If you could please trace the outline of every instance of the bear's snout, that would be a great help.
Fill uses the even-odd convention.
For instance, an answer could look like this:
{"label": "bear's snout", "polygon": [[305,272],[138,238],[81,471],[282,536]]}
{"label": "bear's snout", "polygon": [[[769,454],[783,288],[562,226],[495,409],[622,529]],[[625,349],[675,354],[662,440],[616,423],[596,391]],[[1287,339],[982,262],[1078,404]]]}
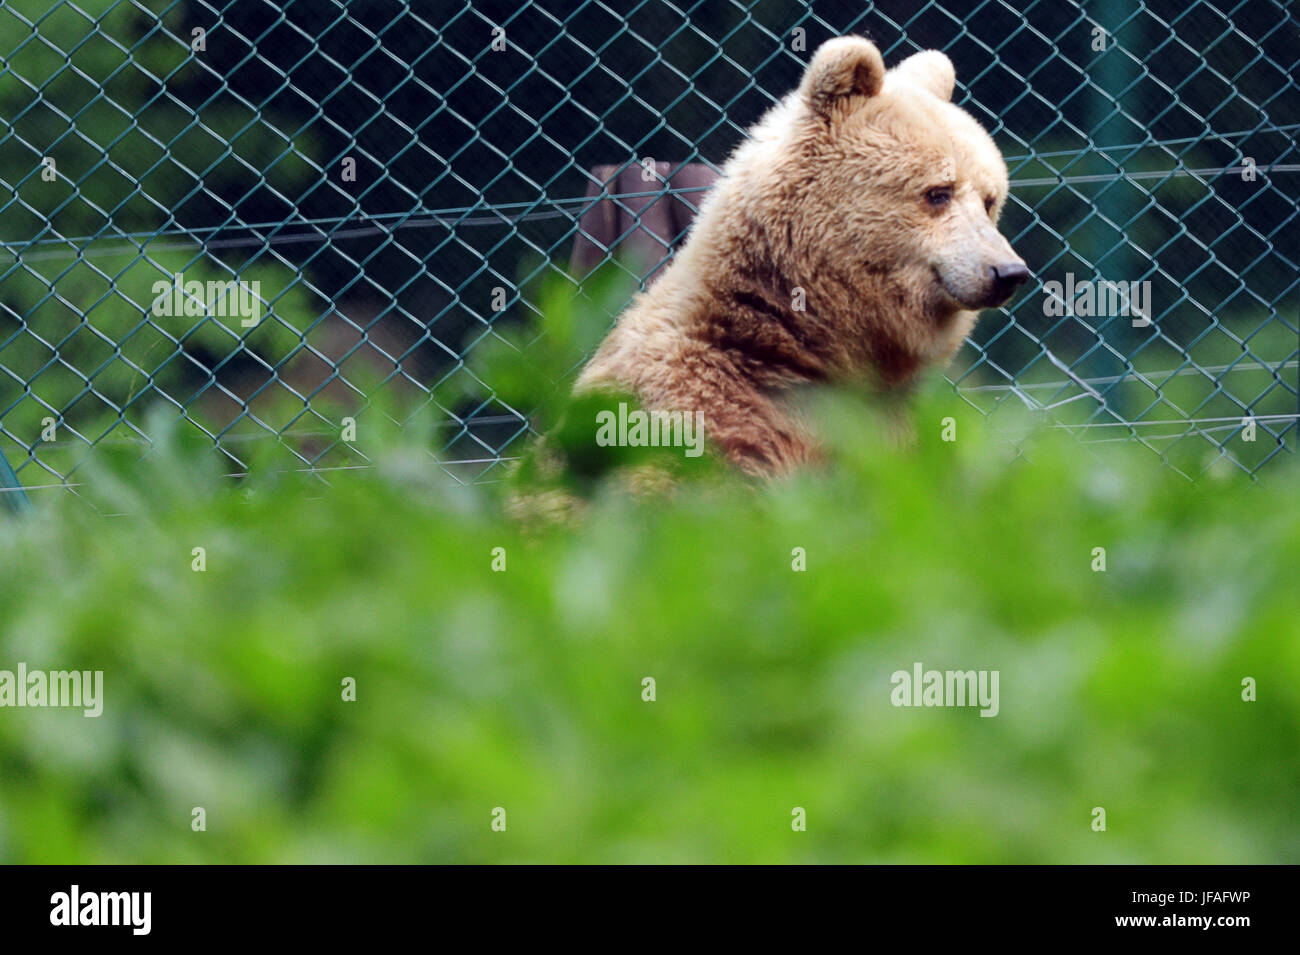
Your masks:
{"label": "bear's snout", "polygon": [[989,270],[991,282],[990,306],[1000,305],[1008,300],[1014,292],[1015,288],[1029,279],[1030,273],[1026,265],[1021,261],[1015,261],[991,266]]}

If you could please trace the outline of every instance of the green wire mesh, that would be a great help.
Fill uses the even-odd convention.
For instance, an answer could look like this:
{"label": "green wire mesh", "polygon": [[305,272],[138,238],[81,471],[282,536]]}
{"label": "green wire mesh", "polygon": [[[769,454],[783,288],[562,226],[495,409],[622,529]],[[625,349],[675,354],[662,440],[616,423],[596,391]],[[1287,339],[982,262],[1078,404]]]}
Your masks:
{"label": "green wire mesh", "polygon": [[[1036,416],[1092,440],[1140,441],[1190,478],[1225,460],[1252,474],[1295,442],[1297,423],[1297,211],[1300,37],[1289,2],[908,3],[551,1],[486,3],[305,0],[189,2],[7,0],[0,8],[0,447],[27,488],[77,487],[80,465],[101,445],[146,448],[150,408],[169,408],[241,473],[257,465],[324,471],[366,464],[346,435],[345,418],[405,425],[435,406],[441,419],[431,450],[440,465],[462,482],[493,480],[529,432],[528,409],[506,406],[468,360],[485,338],[536,313],[537,278],[566,274],[583,213],[602,198],[634,211],[633,197],[610,192],[592,170],[644,163],[720,166],[750,124],[795,82],[817,44],[845,32],[870,35],[891,63],[920,48],[945,49],[959,68],[956,100],[987,126],[1008,158],[1013,193],[1001,226],[1033,268],[1037,283],[1004,309],[986,314],[947,372],[958,393],[997,424]],[[1127,316],[1051,315],[1043,283],[1073,281],[1150,282],[1151,322],[1138,328]],[[176,274],[206,292],[195,314],[166,288]],[[255,288],[257,322],[218,306]],[[441,400],[446,385],[469,399]]]}

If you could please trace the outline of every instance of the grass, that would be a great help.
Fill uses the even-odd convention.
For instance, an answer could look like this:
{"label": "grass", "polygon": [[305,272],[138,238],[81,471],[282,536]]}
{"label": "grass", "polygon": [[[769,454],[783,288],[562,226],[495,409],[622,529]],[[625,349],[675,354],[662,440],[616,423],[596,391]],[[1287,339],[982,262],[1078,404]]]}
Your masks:
{"label": "grass", "polygon": [[[904,452],[877,443],[853,400],[829,402],[826,431],[841,436],[831,470],[760,488],[715,473],[681,483],[669,496],[635,496],[597,479],[580,522],[524,527],[502,517],[502,489],[456,487],[429,459],[421,433],[358,435],[375,468],[317,479],[261,472],[240,483],[221,477],[217,458],[156,422],[157,450],[145,461],[98,454],[84,477],[85,497],[42,497],[34,514],[6,522],[0,545],[0,667],[102,669],[104,715],[57,709],[0,709],[0,862],[173,862],[1300,862],[1300,517],[1292,462],[1275,462],[1258,485],[1226,468],[1190,485],[1136,445],[1096,448],[1034,434],[1018,461],[953,399],[928,394],[917,413],[918,446]],[[928,668],[999,671],[1000,714],[986,719],[970,708],[894,708],[890,675],[920,662]],[[940,418],[957,417],[957,441],[940,441]],[[794,807],[806,810],[807,831],[791,830]],[[1257,701],[1242,701],[1245,677],[1257,680]],[[206,810],[206,832],[191,829],[194,807]],[[192,570],[194,547],[206,549],[206,571]],[[341,699],[344,678],[356,680],[356,702]],[[506,831],[492,831],[494,808],[506,809]],[[1106,831],[1093,831],[1094,807],[1106,809]],[[794,548],[805,549],[806,571],[792,570]],[[1096,547],[1106,548],[1106,571],[1093,571]],[[492,570],[494,548],[504,548],[505,571]],[[655,679],[655,701],[643,701],[644,678]]]}

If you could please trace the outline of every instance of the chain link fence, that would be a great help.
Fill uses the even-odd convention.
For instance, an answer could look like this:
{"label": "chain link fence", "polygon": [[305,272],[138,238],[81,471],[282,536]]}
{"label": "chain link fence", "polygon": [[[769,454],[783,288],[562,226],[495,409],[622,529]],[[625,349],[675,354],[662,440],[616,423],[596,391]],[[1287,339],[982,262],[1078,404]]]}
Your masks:
{"label": "chain link fence", "polygon": [[[1253,474],[1296,442],[1298,395],[1297,212],[1300,36],[1290,2],[873,3],[779,0],[455,3],[450,0],[6,1],[0,8],[0,449],[26,487],[75,489],[86,456],[107,443],[146,446],[149,408],[167,406],[224,456],[232,474],[263,466],[315,470],[366,465],[346,423],[380,415],[400,425],[436,406],[442,427],[431,449],[441,466],[463,482],[494,480],[528,433],[528,408],[505,406],[467,360],[484,340],[533,315],[539,277],[568,274],[583,215],[612,202],[632,231],[660,203],[697,204],[701,186],[679,184],[681,173],[718,168],[752,122],[795,83],[816,45],[845,32],[870,35],[891,63],[923,47],[946,50],[958,68],[957,101],[991,130],[1010,166],[1013,192],[1001,227],[1034,270],[1037,284],[1001,310],[987,312],[947,373],[958,393],[998,423],[1014,405],[1094,440],[1140,441],[1191,478],[1224,459]],[[1088,285],[1142,283],[1148,307],[1139,318],[1083,306]],[[644,166],[663,173],[641,193],[628,193],[616,171]],[[450,382],[465,399],[449,405],[438,397]],[[587,234],[606,256],[619,242]]]}

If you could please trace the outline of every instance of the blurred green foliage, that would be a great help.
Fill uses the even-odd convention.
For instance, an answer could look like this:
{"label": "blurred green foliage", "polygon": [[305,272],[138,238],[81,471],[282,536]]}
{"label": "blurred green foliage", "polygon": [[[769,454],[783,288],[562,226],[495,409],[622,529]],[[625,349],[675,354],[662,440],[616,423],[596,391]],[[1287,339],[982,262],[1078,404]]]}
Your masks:
{"label": "blurred green foliage", "polygon": [[[1229,466],[1193,486],[1131,444],[1103,449],[1031,434],[1019,458],[955,397],[928,393],[916,413],[918,445],[903,452],[876,441],[868,412],[853,398],[829,396],[821,413],[828,433],[841,436],[833,468],[764,487],[733,479],[682,483],[666,496],[634,496],[597,481],[580,521],[526,531],[502,516],[500,493],[447,481],[411,431],[358,433],[375,468],[314,478],[274,472],[231,483],[210,451],[157,419],[152,456],[97,455],[77,496],[40,497],[30,518],[5,522],[0,548],[0,667],[103,669],[104,715],[52,709],[0,709],[0,860],[8,862],[956,862],[1250,863],[1300,861],[1300,594],[1300,517],[1287,464],[1256,485]],[[991,720],[970,709],[893,708],[890,675],[919,661],[931,669],[998,669],[1001,713]],[[940,441],[940,421],[957,418],[957,441]],[[207,832],[190,831],[194,806],[206,808]],[[791,831],[793,807],[807,810],[807,832]],[[1242,702],[1244,677],[1258,680],[1258,701]],[[493,807],[506,808],[507,831],[491,831]],[[206,548],[206,572],[191,570],[193,547]],[[1107,832],[1091,831],[1096,806],[1107,810]],[[341,701],[344,678],[356,678],[357,701]],[[806,549],[807,571],[791,570],[795,547]],[[1095,547],[1106,548],[1107,571],[1092,571]],[[656,701],[642,701],[643,678],[656,679]],[[493,572],[493,548],[505,548],[506,570]]]}

